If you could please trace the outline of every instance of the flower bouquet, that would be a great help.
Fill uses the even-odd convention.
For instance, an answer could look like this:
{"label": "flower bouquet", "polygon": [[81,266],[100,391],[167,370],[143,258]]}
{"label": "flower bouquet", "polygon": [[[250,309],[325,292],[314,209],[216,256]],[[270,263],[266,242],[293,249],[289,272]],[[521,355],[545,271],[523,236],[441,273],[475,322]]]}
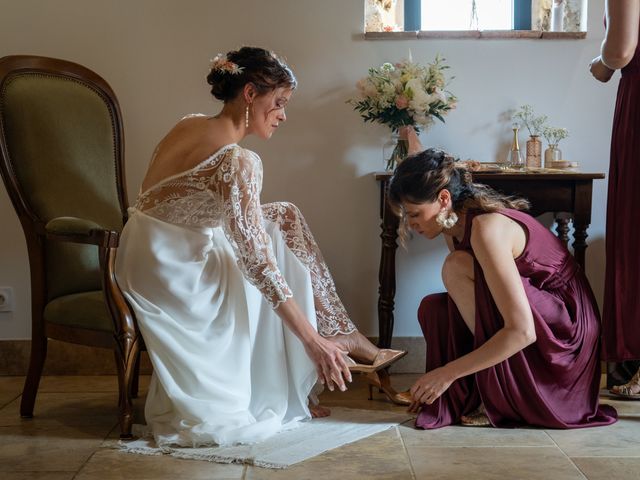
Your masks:
{"label": "flower bouquet", "polygon": [[[446,114],[456,106],[457,98],[446,90],[445,70],[449,68],[440,56],[436,56],[435,61],[425,67],[408,60],[394,64],[385,63],[378,68],[370,68],[367,76],[358,81],[359,98],[347,100],[366,122],[377,122],[390,127],[393,133],[397,133],[399,128],[405,126],[413,126],[416,132],[433,124],[435,118],[443,122]],[[406,141],[401,140],[397,144],[392,154],[387,160],[387,169],[393,169],[397,161],[406,157],[407,150]]]}

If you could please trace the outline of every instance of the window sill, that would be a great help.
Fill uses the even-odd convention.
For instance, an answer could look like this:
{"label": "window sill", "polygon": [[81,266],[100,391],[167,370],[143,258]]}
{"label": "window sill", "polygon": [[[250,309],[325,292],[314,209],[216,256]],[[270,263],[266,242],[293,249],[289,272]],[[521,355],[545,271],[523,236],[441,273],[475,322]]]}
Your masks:
{"label": "window sill", "polygon": [[364,36],[365,40],[389,40],[412,39],[465,39],[469,38],[476,39],[540,39],[544,40],[569,39],[582,39],[586,38],[587,32],[553,32],[529,30],[515,30],[511,31],[497,30],[489,30],[479,31],[420,31],[398,32],[365,32]]}

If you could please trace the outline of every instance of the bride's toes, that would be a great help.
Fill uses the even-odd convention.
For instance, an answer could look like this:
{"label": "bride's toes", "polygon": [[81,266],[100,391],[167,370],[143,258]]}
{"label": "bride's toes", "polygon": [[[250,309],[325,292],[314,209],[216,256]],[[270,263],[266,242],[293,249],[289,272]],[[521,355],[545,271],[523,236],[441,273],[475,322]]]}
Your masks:
{"label": "bride's toes", "polygon": [[330,416],[331,412],[329,408],[321,406],[322,405],[310,405],[309,408],[312,418],[320,418]]}

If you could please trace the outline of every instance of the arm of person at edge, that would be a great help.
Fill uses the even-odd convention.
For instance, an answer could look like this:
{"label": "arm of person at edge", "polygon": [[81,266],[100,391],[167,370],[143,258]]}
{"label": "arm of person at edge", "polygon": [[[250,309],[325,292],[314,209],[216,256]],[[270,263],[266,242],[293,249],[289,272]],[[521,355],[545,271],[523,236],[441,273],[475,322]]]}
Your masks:
{"label": "arm of person at edge", "polygon": [[422,145],[418,136],[416,132],[412,126],[403,126],[398,129],[399,138],[407,140],[407,150],[408,155],[413,155],[422,151],[423,149]]}
{"label": "arm of person at edge", "polygon": [[488,214],[474,218],[471,236],[471,245],[476,258],[481,267],[493,299],[504,321],[504,326],[482,345],[473,351],[425,374],[410,389],[414,401],[408,410],[416,413],[422,403],[431,404],[444,393],[455,380],[498,364],[536,341],[536,336],[532,312],[514,258],[521,254],[526,240],[524,229],[514,221],[500,214]]}
{"label": "arm of person at edge", "polygon": [[632,59],[637,45],[640,16],[640,0],[615,0],[606,2],[605,6],[606,26],[606,33],[601,48],[601,54],[590,62],[590,71],[595,78],[603,83],[609,81],[615,70],[625,67]]}

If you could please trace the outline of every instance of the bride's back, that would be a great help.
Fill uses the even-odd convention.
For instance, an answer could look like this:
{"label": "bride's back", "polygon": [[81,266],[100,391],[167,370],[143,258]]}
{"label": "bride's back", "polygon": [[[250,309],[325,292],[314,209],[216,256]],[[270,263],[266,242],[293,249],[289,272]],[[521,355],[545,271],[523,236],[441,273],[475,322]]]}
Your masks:
{"label": "bride's back", "polygon": [[231,142],[226,141],[222,132],[217,131],[215,118],[197,114],[186,117],[176,124],[160,142],[153,154],[140,190],[144,192],[168,178],[190,170],[223,146]]}

